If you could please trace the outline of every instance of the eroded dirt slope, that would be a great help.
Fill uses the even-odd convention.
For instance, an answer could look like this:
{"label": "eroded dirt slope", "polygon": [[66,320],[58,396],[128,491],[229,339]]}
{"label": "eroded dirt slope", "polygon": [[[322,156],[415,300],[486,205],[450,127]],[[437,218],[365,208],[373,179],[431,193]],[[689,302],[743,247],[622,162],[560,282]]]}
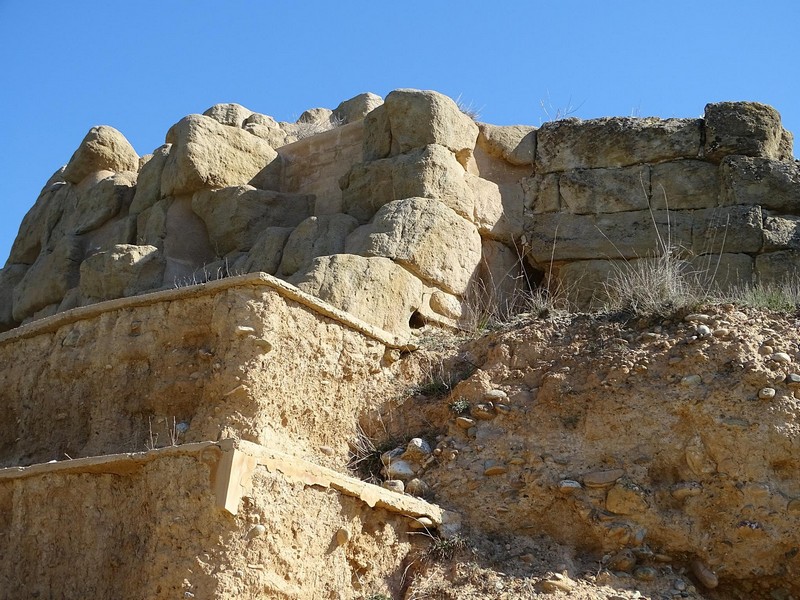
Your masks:
{"label": "eroded dirt slope", "polygon": [[386,448],[420,434],[431,442],[433,458],[413,474],[430,487],[429,498],[464,515],[464,544],[445,552],[452,560],[433,560],[406,597],[475,598],[516,598],[548,593],[576,598],[646,597],[771,598],[800,597],[800,428],[799,322],[796,316],[779,315],[726,305],[666,319],[637,320],[626,316],[574,315],[533,319],[521,325],[475,339],[442,354],[431,353],[428,385],[364,418],[365,429]]}

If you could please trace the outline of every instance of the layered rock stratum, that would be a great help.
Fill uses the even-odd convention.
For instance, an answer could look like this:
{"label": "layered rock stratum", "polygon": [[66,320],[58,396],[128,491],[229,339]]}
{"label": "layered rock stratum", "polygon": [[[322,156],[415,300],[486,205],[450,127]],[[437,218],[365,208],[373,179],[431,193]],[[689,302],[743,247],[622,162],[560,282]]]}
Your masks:
{"label": "layered rock stratum", "polygon": [[[800,344],[796,315],[708,301],[651,315],[607,311],[614,276],[666,254],[677,256],[709,292],[793,282],[800,265],[800,168],[777,110],[751,101],[709,104],[700,119],[616,118],[554,121],[538,127],[479,124],[445,96],[432,91],[396,90],[384,98],[365,93],[330,109],[308,109],[296,123],[284,123],[236,104],[221,104],[178,121],[153,153],[140,157],[120,132],[106,125],[92,128],[67,164],[54,174],[25,218],[0,276],[0,593],[3,597],[240,598],[679,598],[800,598],[800,456],[798,412]],[[549,310],[530,311],[530,297],[547,298]],[[485,332],[487,321],[506,321],[501,331]]]}

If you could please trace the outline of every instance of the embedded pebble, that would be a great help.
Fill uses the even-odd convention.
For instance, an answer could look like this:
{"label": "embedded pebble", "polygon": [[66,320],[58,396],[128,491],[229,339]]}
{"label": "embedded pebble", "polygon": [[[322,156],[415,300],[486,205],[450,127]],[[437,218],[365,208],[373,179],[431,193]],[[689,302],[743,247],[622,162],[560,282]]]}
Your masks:
{"label": "embedded pebble", "polygon": [[402,480],[391,479],[385,481],[381,483],[381,487],[394,492],[400,493],[404,493],[405,489],[405,485]]}
{"label": "embedded pebble", "polygon": [[350,541],[351,535],[347,528],[342,527],[338,530],[336,534],[336,539],[339,546],[343,545]]}
{"label": "embedded pebble", "polygon": [[786,378],[786,384],[790,387],[795,387],[800,386],[800,374],[794,373],[789,373]]}
{"label": "embedded pebble", "polygon": [[511,409],[508,405],[504,404],[495,404],[494,406],[494,410],[499,414],[508,414],[511,410]]}
{"label": "embedded pebble", "polygon": [[607,561],[606,566],[615,571],[630,572],[636,567],[637,558],[630,549],[624,549],[615,554]]}
{"label": "embedded pebble", "polygon": [[486,392],[483,396],[484,400],[491,402],[500,401],[506,401],[508,397],[506,393],[502,390],[497,389],[493,389]]}
{"label": "embedded pebble", "polygon": [[402,460],[397,460],[386,466],[383,471],[387,479],[397,479],[408,480],[413,478],[416,474],[415,470],[411,464]]}
{"label": "embedded pebble", "polygon": [[484,476],[492,476],[504,474],[507,472],[507,466],[500,464],[489,464],[484,470]]}
{"label": "embedded pebble", "polygon": [[694,374],[685,376],[681,380],[681,385],[689,387],[698,385],[702,383],[702,379],[699,375]]}
{"label": "embedded pebble", "polygon": [[380,458],[383,465],[386,466],[399,459],[402,454],[404,453],[404,449],[402,447],[398,447],[391,450],[387,451],[382,454]]}
{"label": "embedded pebble", "polygon": [[435,523],[429,517],[423,516],[413,518],[410,522],[410,529],[426,529],[430,528],[435,527]]}
{"label": "embedded pebble", "polygon": [[582,489],[582,485],[578,481],[566,479],[558,482],[558,491],[563,494],[567,495],[572,494]]}
{"label": "embedded pebble", "polygon": [[402,458],[410,462],[420,462],[429,456],[433,452],[427,441],[421,438],[412,438],[408,443],[404,452]]}
{"label": "embedded pebble", "polygon": [[240,336],[254,335],[256,330],[252,327],[246,326],[237,326],[235,329],[236,334]]}
{"label": "embedded pebble", "polygon": [[697,325],[696,332],[702,338],[710,336],[712,334],[712,330],[707,325],[703,324],[702,324],[698,326]]}
{"label": "embedded pebble", "polygon": [[776,352],[771,355],[772,360],[781,364],[787,364],[792,362],[791,356],[784,352]]}
{"label": "embedded pebble", "polygon": [[475,422],[474,420],[468,417],[463,417],[457,417],[455,422],[457,426],[463,429],[468,429],[474,426]]}
{"label": "embedded pebble", "polygon": [[692,560],[691,567],[692,571],[700,583],[705,587],[709,589],[715,589],[718,585],[718,577],[712,570],[699,559]]}
{"label": "embedded pebble", "polygon": [[266,533],[266,527],[261,524],[255,524],[249,531],[247,535],[247,539],[251,539],[262,536]]}
{"label": "embedded pebble", "polygon": [[766,345],[762,345],[759,349],[758,351],[759,355],[765,356],[773,354],[774,350],[772,346]]}
{"label": "embedded pebble", "polygon": [[475,418],[481,420],[490,420],[495,418],[494,407],[492,403],[480,403],[470,408],[470,415]]}
{"label": "embedded pebble", "polygon": [[262,349],[266,354],[272,350],[272,344],[268,340],[261,338],[255,339],[255,345]]}
{"label": "embedded pebble", "polygon": [[702,491],[702,485],[696,482],[681,482],[672,487],[671,492],[670,492],[673,497],[679,500],[700,495]]}
{"label": "embedded pebble", "polygon": [[430,486],[422,480],[418,478],[414,478],[407,483],[405,487],[405,491],[410,494],[418,497],[426,495],[430,492]]}
{"label": "embedded pebble", "polygon": [[795,514],[800,514],[800,499],[793,499],[787,504],[787,508],[788,512]]}
{"label": "embedded pebble", "polygon": [[568,577],[562,574],[555,573],[541,583],[541,590],[547,593],[568,592],[574,587],[574,582]]}
{"label": "embedded pebble", "polygon": [[684,317],[684,321],[689,322],[696,322],[705,323],[710,320],[710,316],[705,314],[699,313],[694,313],[688,315]]}
{"label": "embedded pebble", "polygon": [[612,470],[598,471],[584,475],[583,480],[584,485],[594,488],[607,486],[612,484],[624,475],[625,471],[622,469],[610,469]]}
{"label": "embedded pebble", "polygon": [[764,387],[759,390],[758,394],[758,398],[764,400],[768,400],[774,398],[776,394],[776,389],[769,387]]}
{"label": "embedded pebble", "polygon": [[648,566],[640,566],[635,568],[633,572],[633,576],[636,580],[641,581],[653,581],[657,577],[658,573],[656,569],[652,567]]}

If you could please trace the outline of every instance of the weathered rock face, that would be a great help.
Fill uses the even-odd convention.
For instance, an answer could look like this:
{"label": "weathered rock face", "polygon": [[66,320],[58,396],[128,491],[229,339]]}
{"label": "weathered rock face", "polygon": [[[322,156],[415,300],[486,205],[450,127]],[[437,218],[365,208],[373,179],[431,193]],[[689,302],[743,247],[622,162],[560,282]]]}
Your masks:
{"label": "weathered rock face", "polygon": [[246,120],[251,117],[254,113],[245,107],[235,103],[221,103],[213,106],[206,110],[203,115],[211,118],[224,125],[241,128]]}
{"label": "weathered rock face", "polygon": [[423,301],[424,287],[421,282],[402,267],[387,258],[381,257],[364,257],[348,254],[338,254],[314,259],[309,268],[294,275],[289,281],[304,291],[320,298],[345,311],[376,325],[389,332],[408,335],[412,316],[420,307]]}
{"label": "weathered rock face", "polygon": [[109,251],[97,253],[86,259],[80,266],[80,293],[88,298],[100,301],[135,295],[161,286],[165,265],[159,250],[152,246],[116,245]]}
{"label": "weathered rock face", "polygon": [[208,230],[211,243],[218,255],[224,255],[236,250],[249,250],[261,232],[267,227],[295,227],[311,214],[313,198],[309,196],[259,190],[251,186],[245,185],[197,192],[192,198],[192,209],[204,222]]}
{"label": "weathered rock face", "polygon": [[353,254],[388,257],[404,266],[427,282],[457,295],[465,293],[480,259],[480,236],[474,226],[441,203],[427,198],[409,198],[392,202],[379,209],[371,223],[356,230],[347,238],[346,251]]}
{"label": "weathered rock face", "polygon": [[630,166],[636,164],[699,157],[702,146],[702,119],[608,118],[583,121],[573,118],[546,123],[537,131],[536,158],[536,171],[540,174],[572,170]]}
{"label": "weathered rock face", "polygon": [[138,171],[139,163],[139,157],[133,148],[120,132],[109,126],[98,126],[91,129],[65,168],[63,175],[64,180],[75,184],[79,183],[92,172],[105,170],[112,171]]}
{"label": "weathered rock face", "polygon": [[333,215],[312,216],[303,221],[293,230],[284,247],[279,271],[282,277],[288,277],[309,264],[317,257],[344,253],[346,237],[358,226],[357,220],[349,215],[337,214]]}
{"label": "weathered rock face", "polygon": [[704,154],[710,160],[718,162],[726,155],[743,155],[778,160],[791,159],[791,146],[787,156],[780,114],[770,106],[753,102],[721,102],[707,105],[705,111],[705,137]]}
{"label": "weathered rock face", "polygon": [[536,144],[536,128],[529,126],[498,126],[484,123],[480,123],[477,144],[490,155],[499,158],[517,166],[532,166],[535,160]]}
{"label": "weathered rock face", "polygon": [[161,191],[162,196],[172,196],[191,193],[205,188],[224,187],[246,184],[278,155],[267,142],[240,129],[223,125],[211,118],[199,115],[189,115],[172,127],[167,135],[166,142],[172,145],[162,174]]}
{"label": "weathered rock face", "polygon": [[459,156],[474,149],[478,133],[478,126],[461,111],[453,100],[437,92],[412,90],[396,90],[388,94],[382,107],[377,108],[366,122],[367,131],[364,156],[367,161],[403,153],[432,144],[443,145]]}
{"label": "weathered rock face", "polygon": [[[73,263],[121,245],[152,245],[159,249],[166,265],[161,286],[202,282],[228,273],[261,269],[285,278],[306,270],[313,259],[347,252],[391,259],[448,300],[434,303],[447,315],[464,315],[466,292],[481,268],[481,248],[493,248],[492,256],[523,255],[540,278],[560,288],[582,286],[574,280],[578,273],[612,273],[624,262],[663,252],[665,241],[696,264],[715,254],[745,256],[754,269],[742,271],[762,282],[781,275],[772,266],[798,249],[790,222],[800,211],[800,171],[790,159],[791,140],[774,109],[754,103],[709,104],[703,119],[614,118],[585,121],[566,119],[536,127],[477,125],[450,99],[431,91],[396,90],[385,99],[363,93],[332,108],[310,108],[294,123],[281,122],[236,104],[216,104],[203,115],[189,115],[169,131],[166,144],[140,160],[121,135],[111,128],[93,128],[65,170],[52,178],[25,219],[10,256],[16,292],[5,294],[6,312],[21,321],[91,301],[77,289],[74,268],[46,293],[35,292],[22,267],[36,265],[36,279],[55,265],[51,254],[66,236],[74,238]],[[588,299],[602,282],[595,281],[575,296]],[[420,311],[434,310],[426,300]],[[590,261],[611,261],[603,267]]]}

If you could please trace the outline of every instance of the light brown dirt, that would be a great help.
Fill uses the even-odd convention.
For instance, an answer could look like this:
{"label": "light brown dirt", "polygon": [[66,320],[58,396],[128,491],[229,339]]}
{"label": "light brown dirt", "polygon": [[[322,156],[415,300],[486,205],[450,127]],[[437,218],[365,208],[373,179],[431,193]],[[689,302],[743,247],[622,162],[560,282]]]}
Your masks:
{"label": "light brown dirt", "polygon": [[[462,372],[446,395],[418,393],[365,418],[367,431],[400,441],[422,431],[438,433],[438,459],[423,475],[437,503],[462,513],[468,545],[500,544],[500,551],[489,551],[430,572],[430,578],[456,586],[457,592],[439,591],[427,598],[528,597],[521,590],[542,588],[540,579],[563,568],[575,582],[571,597],[610,597],[600,588],[635,589],[649,597],[681,597],[673,582],[679,576],[706,598],[799,597],[800,489],[796,473],[800,472],[800,407],[791,378],[798,366],[798,318],[725,306],[705,309],[703,322],[682,313],[666,320],[641,321],[609,316],[573,315],[532,320],[525,325],[488,335],[431,358],[431,374]],[[703,585],[690,565],[697,561],[719,578],[716,590]],[[456,424],[458,400],[472,411],[473,427],[465,429]],[[508,397],[493,401],[504,406],[485,411],[489,391],[500,390]],[[509,575],[493,593],[483,585],[499,571]],[[561,549],[553,553],[530,541],[541,534]],[[536,569],[519,560],[525,554],[545,558]],[[634,563],[620,568],[620,552],[634,555]],[[571,560],[557,558],[564,548],[576,550]],[[758,398],[763,387],[776,391],[772,399]],[[590,487],[593,479],[608,477],[607,484]],[[417,597],[425,597],[424,578]],[[635,578],[654,576],[652,584]]]}

